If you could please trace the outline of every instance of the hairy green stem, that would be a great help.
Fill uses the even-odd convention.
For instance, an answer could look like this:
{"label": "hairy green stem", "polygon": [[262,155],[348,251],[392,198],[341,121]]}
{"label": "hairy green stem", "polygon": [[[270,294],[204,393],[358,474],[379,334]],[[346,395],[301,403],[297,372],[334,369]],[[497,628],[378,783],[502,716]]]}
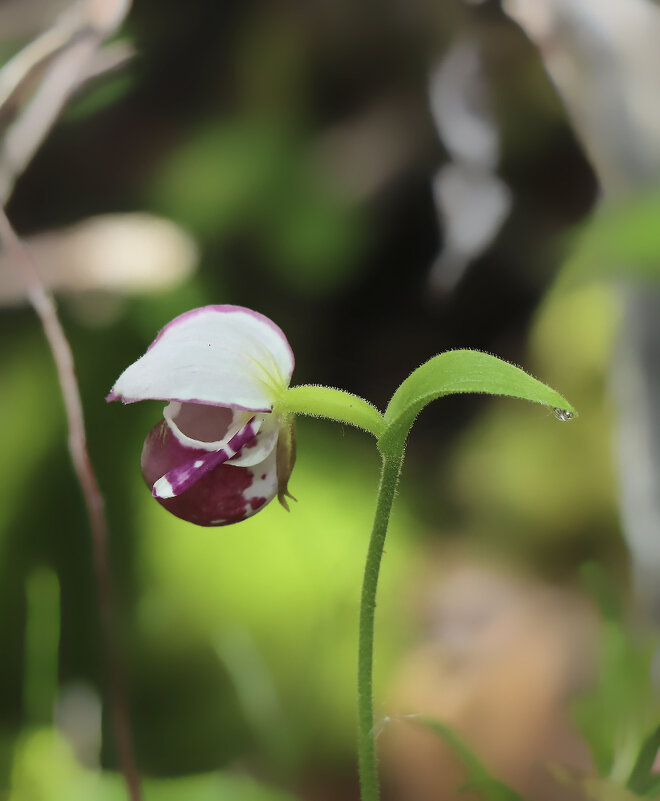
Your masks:
{"label": "hairy green stem", "polygon": [[383,463],[373,528],[368,550],[363,580],[360,611],[358,658],[358,757],[362,801],[379,801],[379,788],[374,731],[373,694],[373,669],[374,629],[377,589],[381,562],[391,512],[403,460],[404,442],[391,443],[383,454]]}
{"label": "hairy green stem", "polygon": [[301,414],[317,417],[321,417],[355,426],[368,432],[378,438],[385,432],[385,423],[382,415],[374,406],[359,396],[334,388],[315,385],[301,385],[289,388],[279,404],[280,411],[289,414]]}

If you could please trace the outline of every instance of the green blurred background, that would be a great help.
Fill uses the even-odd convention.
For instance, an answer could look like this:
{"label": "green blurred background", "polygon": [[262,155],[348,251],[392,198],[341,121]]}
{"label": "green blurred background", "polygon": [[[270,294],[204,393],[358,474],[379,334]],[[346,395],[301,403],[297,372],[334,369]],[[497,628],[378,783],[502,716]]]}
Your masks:
{"label": "green blurred background", "polygon": [[[561,426],[541,407],[474,397],[447,398],[426,410],[412,433],[385,559],[378,611],[376,710],[386,730],[394,716],[433,709],[461,729],[506,733],[505,719],[530,714],[530,732],[543,727],[547,710],[517,694],[522,686],[548,690],[548,714],[563,716],[566,697],[591,676],[593,621],[578,588],[580,565],[595,559],[627,587],[627,560],[619,523],[608,370],[621,311],[612,279],[555,281],[568,255],[577,253],[569,232],[586,220],[597,199],[598,181],[534,45],[497,2],[264,2],[136,0],[119,36],[137,48],[129,64],[76,96],[17,186],[7,212],[22,235],[63,228],[92,215],[140,211],[162,216],[181,226],[196,242],[200,260],[193,274],[146,292],[70,286],[57,297],[75,356],[93,458],[106,501],[122,651],[125,658],[137,759],[154,798],[357,799],[355,756],[355,670],[359,589],[379,470],[377,451],[367,435],[317,420],[298,421],[298,461],[289,487],[298,499],[290,514],[275,505],[238,526],[204,531],[167,515],[144,488],[138,468],[142,440],[161,415],[159,404],[106,405],[104,398],[119,373],[141,354],[161,326],[178,313],[205,303],[236,303],[260,310],[284,328],[296,355],[294,382],[339,386],[384,407],[399,382],[422,361],[449,347],[475,347],[515,362],[558,389],[581,411],[577,422]],[[97,766],[116,771],[106,696],[88,523],[68,459],[64,418],[54,370],[35,315],[24,305],[5,303],[0,285],[0,420],[0,789],[13,801],[123,797],[118,778],[98,779]],[[429,103],[429,75],[436,64],[463,40],[478,48],[491,128],[499,135],[497,163],[490,166],[511,193],[509,213],[450,289],[430,281],[433,263],[449,240],[430,190],[433,176],[456,155],[437,133]],[[636,228],[590,243],[580,263],[597,273],[615,249],[628,265],[655,263],[657,217],[643,203]],[[417,766],[395,735],[384,743],[386,792],[393,799],[453,798],[407,782]],[[54,17],[54,6],[38,7],[29,21],[4,25],[2,51],[7,59]],[[493,751],[492,761],[540,799],[545,786]],[[500,670],[512,701],[494,710],[486,698],[508,698],[506,689],[489,683]],[[581,750],[564,731],[557,739],[582,764]],[[552,657],[569,653],[575,661],[544,673]],[[520,674],[527,653],[539,656],[540,669]],[[480,698],[453,708],[436,698]],[[639,232],[652,239],[635,262]],[[484,682],[462,681],[476,664]],[[553,745],[539,744],[540,754],[559,760]],[[524,738],[511,735],[511,753],[521,753]]]}

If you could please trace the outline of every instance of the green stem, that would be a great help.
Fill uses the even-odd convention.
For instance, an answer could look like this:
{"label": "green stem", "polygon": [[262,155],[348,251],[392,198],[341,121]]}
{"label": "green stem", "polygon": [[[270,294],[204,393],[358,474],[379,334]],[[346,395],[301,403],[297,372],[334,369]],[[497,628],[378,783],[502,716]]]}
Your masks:
{"label": "green stem", "polygon": [[359,728],[358,757],[362,801],[379,801],[379,787],[374,732],[373,693],[373,670],[374,628],[377,588],[381,561],[391,512],[403,460],[404,442],[388,446],[387,453],[383,452],[383,463],[373,528],[369,545],[363,580],[360,612],[358,658],[358,724]]}
{"label": "green stem", "polygon": [[321,417],[352,425],[362,429],[372,434],[377,438],[383,434],[385,429],[385,423],[382,415],[374,406],[362,398],[339,389],[315,385],[301,385],[289,388],[279,404],[281,412],[288,414],[302,414],[317,417]]}
{"label": "green stem", "polygon": [[302,414],[326,418],[360,427],[378,438],[383,462],[374,522],[364,572],[360,610],[358,668],[358,759],[362,801],[379,801],[379,789],[374,732],[373,697],[373,662],[376,598],[380,567],[391,512],[403,459],[406,438],[409,426],[405,427],[403,435],[399,432],[383,441],[388,430],[384,418],[376,408],[363,399],[339,389],[312,385],[290,387],[279,401],[277,410],[281,415]]}

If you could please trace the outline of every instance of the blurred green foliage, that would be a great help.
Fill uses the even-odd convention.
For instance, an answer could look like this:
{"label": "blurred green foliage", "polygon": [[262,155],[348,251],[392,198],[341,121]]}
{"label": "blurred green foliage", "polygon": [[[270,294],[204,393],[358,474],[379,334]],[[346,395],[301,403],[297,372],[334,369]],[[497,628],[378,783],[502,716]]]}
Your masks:
{"label": "blurred green foliage", "polygon": [[[599,553],[620,565],[612,457],[608,433],[612,425],[612,411],[605,397],[606,372],[617,314],[617,302],[611,289],[593,284],[565,292],[552,292],[540,309],[531,336],[531,370],[562,390],[581,412],[576,425],[562,426],[539,424],[550,413],[536,408],[497,402],[457,441],[452,479],[455,501],[470,519],[470,525],[485,547],[505,548],[513,558],[537,559],[548,568],[559,568],[568,551],[593,531]],[[549,557],[554,550],[555,560]]]}
{"label": "blurred green foliage", "polygon": [[[196,640],[215,643],[219,674],[226,669],[232,682],[247,680],[255,660],[262,666],[262,688],[236,686],[239,697],[268,690],[273,701],[260,709],[263,716],[278,714],[278,721],[256,721],[261,730],[272,735],[267,747],[295,764],[319,752],[346,757],[352,752],[352,738],[355,727],[355,655],[357,651],[356,614],[362,570],[378,473],[378,461],[372,444],[351,437],[338,442],[326,425],[302,422],[299,426],[298,458],[290,490],[299,500],[289,514],[275,505],[241,525],[219,531],[196,529],[164,513],[138,485],[139,565],[145,592],[139,602],[139,639],[152,650],[151,659],[166,658],[189,649]],[[383,682],[393,658],[405,640],[405,619],[402,615],[401,594],[409,569],[416,527],[403,499],[394,517],[383,578],[379,618],[387,621],[387,636],[379,646],[377,681]],[[248,644],[242,649],[245,666],[222,665],[223,655],[237,638]]]}
{"label": "blurred green foliage", "polygon": [[657,224],[660,217],[660,194],[655,186],[648,190],[644,190],[616,202],[610,201],[597,210],[592,219],[575,235],[569,259],[562,273],[562,281],[570,281],[608,278],[657,280],[660,272],[660,229]]}
{"label": "blurred green foliage", "polygon": [[[24,338],[18,347],[14,348],[3,365],[3,390],[0,394],[0,412],[5,420],[16,420],[17,424],[7,426],[4,445],[0,452],[0,471],[3,476],[3,495],[7,500],[13,499],[14,503],[0,503],[0,556],[7,546],[6,539],[10,532],[12,516],[20,512],[21,498],[25,498],[30,482],[38,461],[52,444],[54,438],[61,431],[58,419],[58,402],[55,398],[52,404],[44,404],[44,399],[54,389],[48,373],[53,371],[38,333],[34,331],[34,335]],[[25,424],[30,421],[31,441],[25,448]]]}
{"label": "blurred green foliage", "polygon": [[[101,774],[85,769],[79,765],[70,745],[62,735],[51,729],[37,729],[25,733],[17,744],[15,761],[12,773],[12,791],[8,797],[9,801],[115,801],[123,801],[127,796],[122,776],[115,774]],[[216,801],[221,798],[237,801],[291,801],[292,796],[260,785],[251,779],[217,773],[180,779],[148,780],[144,782],[143,795],[145,801]]]}
{"label": "blurred green foliage", "polygon": [[344,199],[315,161],[307,137],[285,118],[249,115],[232,121],[214,120],[187,135],[150,185],[149,192],[153,208],[184,224],[200,237],[213,240],[248,236],[267,255],[279,280],[304,294],[324,294],[338,289],[350,279],[358,267],[365,235],[365,221],[355,205]]}
{"label": "blurred green foliage", "polygon": [[658,745],[650,761],[646,741],[655,742],[658,737],[656,730],[660,719],[660,701],[653,686],[652,663],[658,645],[657,638],[648,639],[630,631],[626,623],[616,588],[608,582],[594,565],[587,565],[583,571],[586,582],[598,601],[602,616],[601,637],[601,649],[597,682],[593,688],[578,699],[573,710],[579,728],[590,748],[596,769],[600,776],[629,786],[632,790],[646,790]]}

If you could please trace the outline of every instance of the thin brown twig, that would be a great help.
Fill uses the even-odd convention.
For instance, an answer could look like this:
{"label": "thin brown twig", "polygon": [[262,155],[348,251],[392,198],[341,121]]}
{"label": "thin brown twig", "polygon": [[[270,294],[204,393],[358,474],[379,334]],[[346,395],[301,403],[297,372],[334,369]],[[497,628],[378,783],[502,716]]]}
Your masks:
{"label": "thin brown twig", "polygon": [[103,640],[107,663],[108,680],[114,729],[121,768],[131,801],[141,801],[140,781],[134,757],[126,694],[118,651],[114,626],[114,606],[108,554],[108,531],[103,499],[89,454],[80,393],[71,348],[58,317],[53,299],[44,288],[28,249],[24,246],[13,228],[4,208],[0,205],[0,242],[11,257],[25,284],[29,299],[41,322],[56,368],[68,424],[68,445],[75,472],[82,490],[92,533],[93,555]]}

